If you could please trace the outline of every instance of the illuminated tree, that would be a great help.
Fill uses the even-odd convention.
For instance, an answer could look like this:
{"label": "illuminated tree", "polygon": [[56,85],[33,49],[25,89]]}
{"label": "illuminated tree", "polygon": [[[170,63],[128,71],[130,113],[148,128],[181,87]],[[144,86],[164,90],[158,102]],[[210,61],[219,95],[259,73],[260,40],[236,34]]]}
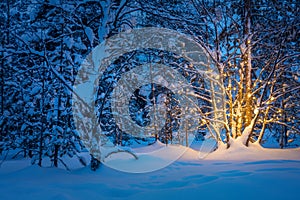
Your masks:
{"label": "illuminated tree", "polygon": [[[229,148],[236,138],[247,146],[251,142],[263,143],[263,137],[266,129],[273,130],[280,128],[281,146],[288,141],[288,133],[296,137],[293,133],[299,133],[299,116],[293,112],[299,109],[299,51],[296,47],[300,40],[296,36],[299,31],[299,25],[298,2],[293,0],[276,2],[243,0],[245,1],[213,1],[197,0],[178,2],[171,5],[164,1],[156,1],[152,4],[140,0],[143,10],[147,14],[145,23],[171,28],[190,35],[205,49],[212,59],[220,72],[220,86],[224,87],[223,121],[219,122],[224,128],[214,136],[217,141],[224,141]],[[209,112],[203,114],[203,123],[209,125],[216,121]]]}

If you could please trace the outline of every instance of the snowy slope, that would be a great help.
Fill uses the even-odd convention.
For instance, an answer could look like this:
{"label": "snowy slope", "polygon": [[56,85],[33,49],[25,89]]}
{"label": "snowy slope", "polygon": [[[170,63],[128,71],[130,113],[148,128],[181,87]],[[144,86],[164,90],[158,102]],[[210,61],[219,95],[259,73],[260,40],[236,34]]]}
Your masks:
{"label": "snowy slope", "polygon": [[[199,152],[192,149],[187,149],[184,155],[178,160],[172,164],[166,167],[156,171],[147,173],[126,173],[114,170],[104,165],[102,165],[98,171],[94,172],[87,167],[67,171],[62,169],[48,168],[42,168],[35,166],[30,166],[29,160],[13,160],[4,162],[0,170],[0,199],[39,199],[74,200],[89,199],[106,200],[115,199],[142,200],[179,199],[222,199],[297,199],[299,194],[300,178],[300,164],[299,149],[279,150],[264,149],[256,146],[251,146],[247,148],[237,145],[228,150],[217,151],[208,155],[205,159],[198,159]],[[168,151],[183,147],[168,145]]]}
{"label": "snowy slope", "polygon": [[264,148],[257,144],[249,144],[249,147],[247,147],[238,142],[234,142],[229,149],[226,149],[225,145],[219,148],[214,152],[211,153],[207,155],[206,160],[239,160],[248,161],[269,160],[300,160],[300,148],[286,149],[278,149]]}

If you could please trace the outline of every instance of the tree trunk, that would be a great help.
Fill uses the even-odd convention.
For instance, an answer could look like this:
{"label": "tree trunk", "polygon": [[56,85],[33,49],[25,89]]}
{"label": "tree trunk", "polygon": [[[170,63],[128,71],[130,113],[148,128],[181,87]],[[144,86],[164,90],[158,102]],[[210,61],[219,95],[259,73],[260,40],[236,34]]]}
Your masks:
{"label": "tree trunk", "polygon": [[54,148],[55,148],[54,151],[54,160],[53,160],[55,168],[56,167],[58,167],[58,154],[60,145],[55,145]]}
{"label": "tree trunk", "polygon": [[42,122],[39,138],[39,155],[38,164],[41,168],[42,164],[42,161],[44,145],[44,136],[45,120],[43,119],[44,107],[45,90],[45,70],[43,67],[42,72],[43,75],[42,80],[42,84],[41,101],[40,107]]}
{"label": "tree trunk", "polygon": [[[288,142],[287,137],[288,139],[287,132],[287,127],[286,125],[282,125],[282,129],[280,135],[280,148],[282,149],[286,146]],[[282,100],[281,105],[282,112],[280,113],[282,116],[282,121],[286,124],[287,122],[287,118],[285,108],[286,110],[285,99],[286,95],[284,95],[284,99]]]}
{"label": "tree trunk", "polygon": [[[4,78],[4,59],[2,59],[0,73],[1,80],[0,87],[1,87],[0,96],[1,99],[0,100],[1,101],[0,104],[0,115],[3,116],[4,114],[4,83],[5,85]],[[0,129],[1,135],[4,134],[4,132],[3,134],[4,130],[2,130],[2,126],[0,126]],[[3,137],[0,137],[0,142],[2,138]],[[4,57],[2,52],[2,58]]]}
{"label": "tree trunk", "polygon": [[6,40],[6,44],[9,44],[10,42],[10,0],[7,0],[7,16],[6,31],[6,38],[7,36]]}
{"label": "tree trunk", "polygon": [[257,140],[257,143],[261,144],[265,131],[267,123],[267,119],[268,117],[269,111],[271,107],[267,107],[266,112],[265,110],[265,115],[263,121],[263,125],[260,132],[259,136]]}
{"label": "tree trunk", "polygon": [[99,168],[101,163],[99,163],[101,162],[97,159],[91,154],[91,170],[95,171]]}
{"label": "tree trunk", "polygon": [[244,36],[245,48],[246,48],[243,56],[243,60],[245,72],[245,94],[244,99],[245,97],[245,127],[249,125],[251,123],[252,115],[252,97],[251,93],[252,89],[252,79],[251,75],[252,71],[252,66],[251,59],[252,61],[251,52],[251,0],[244,0],[245,12]]}

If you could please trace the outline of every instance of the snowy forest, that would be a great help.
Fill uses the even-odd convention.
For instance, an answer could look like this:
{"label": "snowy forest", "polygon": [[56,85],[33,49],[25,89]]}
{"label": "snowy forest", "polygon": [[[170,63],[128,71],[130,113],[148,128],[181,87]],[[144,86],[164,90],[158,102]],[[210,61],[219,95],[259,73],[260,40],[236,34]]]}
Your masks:
{"label": "snowy forest", "polygon": [[[223,92],[221,109],[216,112],[215,104],[206,88],[202,77],[193,72],[186,60],[177,57],[170,53],[153,49],[131,52],[114,62],[99,82],[96,105],[99,110],[98,119],[99,125],[113,144],[126,147],[138,144],[151,145],[158,140],[165,145],[174,144],[187,145],[187,134],[178,136],[178,130],[184,121],[180,116],[182,107],[171,91],[161,86],[153,84],[147,85],[135,91],[130,101],[130,115],[139,126],[147,126],[150,122],[148,105],[157,104],[159,94],[166,95],[167,118],[164,126],[150,137],[140,138],[122,131],[116,124],[111,113],[109,105],[105,104],[116,82],[116,72],[120,66],[136,66],[144,63],[140,57],[147,57],[149,62],[172,63],[174,69],[178,69],[195,89],[201,110],[197,131],[194,135],[197,142],[212,138],[216,143],[216,148],[223,146],[229,149],[237,140],[247,147],[254,143],[266,148],[298,148],[300,143],[300,5],[298,0],[125,0],[44,0],[1,0],[0,5],[0,60],[0,155],[3,162],[9,158],[29,158],[32,164],[44,166],[45,160],[55,167],[64,166],[67,170],[70,166],[65,162],[64,157],[76,158],[83,166],[90,165],[93,170],[99,167],[100,161],[92,157],[89,163],[79,155],[86,150],[74,123],[72,105],[73,86],[82,62],[95,47],[116,34],[135,29],[150,27],[166,28],[189,36],[203,48],[219,72],[218,80]],[[149,93],[141,94],[142,89],[152,88]],[[212,126],[218,122],[220,130]],[[143,117],[135,118],[138,112]]]}

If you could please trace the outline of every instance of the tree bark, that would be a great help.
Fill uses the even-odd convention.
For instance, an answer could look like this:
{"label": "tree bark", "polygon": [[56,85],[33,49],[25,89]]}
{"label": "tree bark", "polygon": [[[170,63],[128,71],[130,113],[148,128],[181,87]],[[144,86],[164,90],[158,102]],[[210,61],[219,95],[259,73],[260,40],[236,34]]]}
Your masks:
{"label": "tree bark", "polygon": [[245,72],[245,97],[244,95],[245,101],[245,127],[249,125],[250,125],[252,117],[252,97],[251,93],[252,87],[252,79],[251,75],[252,71],[252,66],[251,59],[252,61],[251,52],[251,0],[244,0],[245,12],[244,36],[246,38],[244,39],[245,45],[245,51],[243,56],[243,60]]}

